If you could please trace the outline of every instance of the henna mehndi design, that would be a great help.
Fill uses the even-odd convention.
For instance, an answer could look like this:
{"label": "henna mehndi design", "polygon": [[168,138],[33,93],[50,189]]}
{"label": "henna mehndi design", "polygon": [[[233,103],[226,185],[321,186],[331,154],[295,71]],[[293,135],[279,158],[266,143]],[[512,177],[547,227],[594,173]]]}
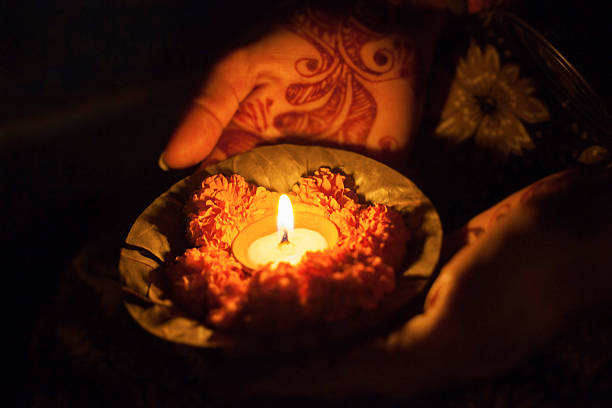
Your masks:
{"label": "henna mehndi design", "polygon": [[[305,110],[294,110],[277,115],[274,120],[274,125],[283,135],[306,136],[334,142],[338,144],[361,145],[365,144],[377,114],[377,105],[375,99],[365,85],[366,82],[378,82],[401,78],[407,74],[407,67],[412,57],[411,49],[404,40],[396,39],[391,42],[392,46],[385,48],[382,44],[389,45],[389,38],[385,35],[370,30],[353,18],[347,18],[340,20],[332,19],[320,13],[312,12],[296,16],[288,28],[309,42],[316,48],[319,54],[319,59],[300,58],[295,62],[295,70],[308,81],[291,84],[286,91],[285,98],[290,104],[296,106],[305,106]],[[385,139],[384,146],[390,146],[393,141]]]}
{"label": "henna mehndi design", "polygon": [[269,118],[270,108],[273,103],[272,98],[267,98],[263,101],[257,97],[254,102],[246,101],[241,104],[233,119],[236,122],[242,125],[255,130],[260,133],[267,130],[269,125]]}
{"label": "henna mehndi design", "polygon": [[[353,18],[342,19],[319,12],[312,11],[295,16],[290,22],[289,30],[309,42],[317,51],[318,58],[301,57],[294,62],[294,69],[304,81],[292,83],[285,89],[285,100],[296,108],[270,117],[274,101],[270,97],[250,99],[242,102],[230,125],[223,133],[216,147],[227,157],[262,144],[280,140],[295,141],[305,138],[329,145],[344,145],[348,147],[365,147],[377,114],[377,102],[366,84],[392,80],[409,76],[413,49],[406,39],[379,33],[365,27]],[[395,150],[399,147],[398,138],[385,134],[375,143],[383,154]]]}

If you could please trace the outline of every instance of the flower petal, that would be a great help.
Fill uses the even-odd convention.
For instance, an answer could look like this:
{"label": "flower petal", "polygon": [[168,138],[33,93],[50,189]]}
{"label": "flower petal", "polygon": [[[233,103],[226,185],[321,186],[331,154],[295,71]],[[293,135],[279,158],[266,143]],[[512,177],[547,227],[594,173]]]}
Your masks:
{"label": "flower petal", "polygon": [[492,45],[488,44],[485,49],[484,56],[482,62],[481,67],[485,72],[489,72],[498,73],[500,69],[500,62],[499,55],[496,49]]}
{"label": "flower petal", "polygon": [[495,115],[489,115],[484,117],[477,131],[475,138],[476,143],[486,148],[497,151],[505,156],[511,153],[520,156],[525,148],[530,149],[534,147],[533,143],[529,135],[520,120],[511,113],[502,111]]}
{"label": "flower petal", "polygon": [[483,59],[483,55],[480,47],[474,42],[472,42],[469,47],[467,52],[466,59],[468,66],[473,67],[481,67]]}
{"label": "flower petal", "polygon": [[455,81],[459,83],[474,95],[484,96],[489,92],[490,88],[495,81],[498,75],[499,65],[499,59],[495,50],[493,48],[493,55],[483,56],[482,52],[479,46],[472,42],[465,58],[460,59],[457,70]]}
{"label": "flower petal", "polygon": [[455,83],[451,88],[441,115],[443,119],[455,114],[463,108],[465,104],[469,103],[469,101],[473,97],[462,87]]}
{"label": "flower petal", "polygon": [[520,99],[516,107],[515,112],[519,117],[528,123],[538,123],[548,121],[550,118],[548,110],[544,104],[538,99],[530,96],[529,96]]}
{"label": "flower petal", "polygon": [[480,121],[482,116],[481,112],[475,109],[470,109],[470,105],[466,105],[463,110],[458,111],[443,120],[436,129],[436,135],[457,142],[461,142],[473,135]]}
{"label": "flower petal", "polygon": [[585,149],[580,155],[577,160],[582,164],[593,165],[605,163],[610,157],[610,154],[604,146],[594,145]]}

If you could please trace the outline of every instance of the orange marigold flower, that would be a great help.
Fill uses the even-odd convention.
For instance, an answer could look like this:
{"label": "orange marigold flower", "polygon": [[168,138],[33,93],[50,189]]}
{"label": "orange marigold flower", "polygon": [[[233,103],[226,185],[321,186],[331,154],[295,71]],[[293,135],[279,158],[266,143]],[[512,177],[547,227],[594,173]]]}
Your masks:
{"label": "orange marigold flower", "polygon": [[237,326],[280,331],[299,327],[305,322],[334,321],[345,317],[357,310],[370,310],[376,308],[382,298],[395,288],[395,269],[401,266],[409,234],[399,213],[382,204],[366,205],[360,204],[351,179],[344,175],[322,167],[311,176],[301,178],[293,189],[294,199],[303,205],[313,205],[339,227],[339,240],[337,246],[324,251],[307,253],[298,265],[282,263],[273,268],[269,264],[254,271],[247,271],[231,254],[231,244],[236,235],[247,225],[275,210],[277,196],[262,187],[255,187],[238,175],[226,176],[219,174],[208,177],[192,195],[186,207],[188,222],[188,238],[197,248],[190,248],[167,269],[172,296],[189,313],[206,318],[209,323],[217,327],[232,328]]}

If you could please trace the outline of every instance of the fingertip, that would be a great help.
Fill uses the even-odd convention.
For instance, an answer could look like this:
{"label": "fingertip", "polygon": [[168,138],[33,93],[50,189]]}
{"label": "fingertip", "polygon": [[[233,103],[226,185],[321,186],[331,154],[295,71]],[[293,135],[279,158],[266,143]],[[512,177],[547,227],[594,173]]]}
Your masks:
{"label": "fingertip", "polygon": [[253,89],[256,76],[250,67],[249,52],[244,49],[240,49],[228,55],[214,67],[201,92],[193,101],[193,105],[171,138],[163,153],[164,163],[170,168],[184,168],[194,166],[209,156],[219,139],[224,128],[228,125],[238,109],[240,104]]}
{"label": "fingertip", "polygon": [[177,169],[186,168],[197,164],[207,157],[214,147],[221,133],[222,127],[216,118],[212,117],[209,110],[205,109],[201,106],[196,104],[190,110],[172,136],[161,156],[163,161],[160,165],[164,165],[168,168],[175,168]]}
{"label": "fingertip", "polygon": [[430,317],[424,314],[418,314],[405,323],[402,328],[390,334],[386,339],[386,349],[391,351],[396,350],[404,350],[413,349],[423,344],[428,337],[430,322]]}

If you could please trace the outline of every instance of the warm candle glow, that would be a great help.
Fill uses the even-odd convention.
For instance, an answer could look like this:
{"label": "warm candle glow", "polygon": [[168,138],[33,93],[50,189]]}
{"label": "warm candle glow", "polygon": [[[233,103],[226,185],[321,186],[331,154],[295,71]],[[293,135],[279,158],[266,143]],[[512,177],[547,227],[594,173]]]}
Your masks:
{"label": "warm candle glow", "polygon": [[279,237],[279,243],[284,243],[291,242],[293,238],[294,226],[294,219],[293,210],[291,202],[289,198],[286,194],[280,195],[277,214],[277,229]]}
{"label": "warm candle glow", "polygon": [[334,246],[338,239],[338,230],[334,223],[319,214],[302,212],[294,213],[289,196],[282,194],[279,199],[276,217],[272,215],[261,219],[249,225],[239,233],[232,245],[232,250],[237,259],[245,266],[254,269],[263,265],[270,264],[275,268],[281,261],[294,265],[298,264],[306,252],[321,251]]}

